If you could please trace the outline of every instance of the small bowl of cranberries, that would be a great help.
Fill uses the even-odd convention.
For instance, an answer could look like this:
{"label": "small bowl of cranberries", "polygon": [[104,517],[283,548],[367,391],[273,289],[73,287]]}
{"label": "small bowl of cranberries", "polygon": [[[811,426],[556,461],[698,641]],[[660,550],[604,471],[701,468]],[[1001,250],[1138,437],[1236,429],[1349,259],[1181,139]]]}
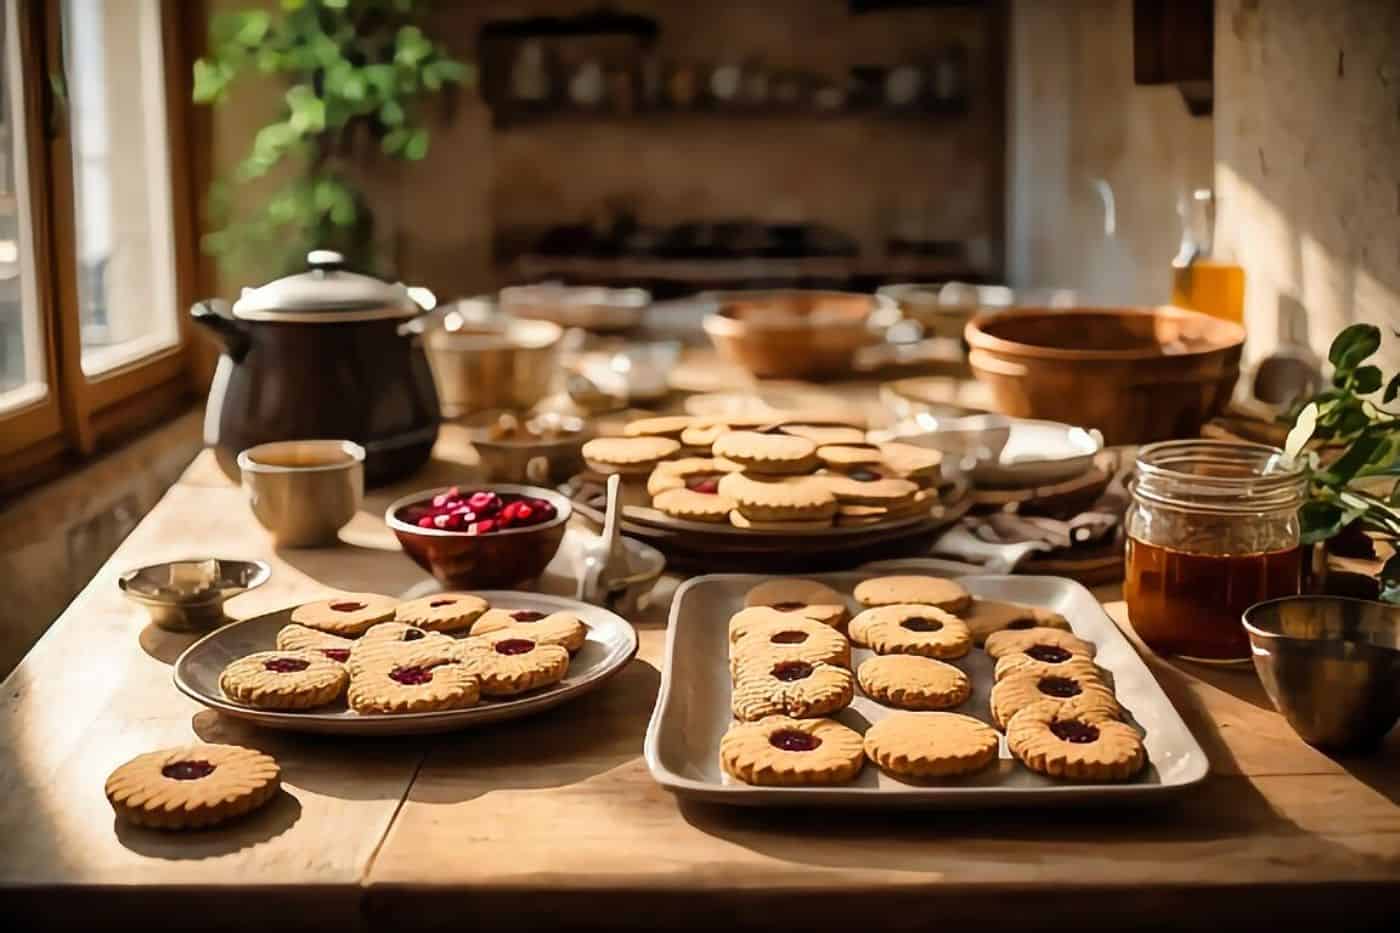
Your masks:
{"label": "small bowl of cranberries", "polygon": [[487,488],[456,486],[417,492],[393,502],[386,510],[385,519],[408,556],[445,585],[455,589],[508,588],[538,577],[556,553],[562,541],[572,508],[567,497],[541,487],[518,485],[497,485]]}

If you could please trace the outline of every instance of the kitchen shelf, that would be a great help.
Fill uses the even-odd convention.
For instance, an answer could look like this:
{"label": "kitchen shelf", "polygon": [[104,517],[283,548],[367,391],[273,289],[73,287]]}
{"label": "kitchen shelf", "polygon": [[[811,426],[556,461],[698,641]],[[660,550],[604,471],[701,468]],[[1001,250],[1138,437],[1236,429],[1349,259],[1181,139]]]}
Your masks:
{"label": "kitchen shelf", "polygon": [[814,123],[850,121],[878,121],[925,127],[938,126],[968,117],[970,104],[963,103],[938,108],[928,107],[904,110],[876,108],[828,111],[743,108],[726,109],[700,108],[689,110],[643,110],[630,113],[568,109],[560,110],[497,113],[494,117],[495,129],[502,131],[559,125],[620,126],[647,126],[680,125],[727,121],[784,121]]}
{"label": "kitchen shelf", "polygon": [[750,279],[832,279],[875,278],[905,281],[934,281],[952,278],[981,278],[964,258],[914,256],[846,257],[673,259],[644,257],[597,258],[593,257],[560,257],[525,254],[505,264],[512,279],[523,281],[557,278],[581,281],[681,281],[701,284]]}

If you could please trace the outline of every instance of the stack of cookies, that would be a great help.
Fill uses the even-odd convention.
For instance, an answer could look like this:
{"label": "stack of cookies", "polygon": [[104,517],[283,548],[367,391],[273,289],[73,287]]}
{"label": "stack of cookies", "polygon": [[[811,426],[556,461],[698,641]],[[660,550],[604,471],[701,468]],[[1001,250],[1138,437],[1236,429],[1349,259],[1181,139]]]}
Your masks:
{"label": "stack of cookies", "polygon": [[853,426],[785,421],[766,424],[741,424],[681,416],[647,418],[628,424],[622,437],[595,438],[582,448],[588,465],[598,473],[644,476],[653,507],[671,517],[693,521],[723,523],[757,531],[793,532],[835,526],[869,526],[926,512],[937,504],[941,457],[937,451],[900,443],[869,444],[863,431]]}
{"label": "stack of cookies", "polygon": [[[1093,663],[1094,645],[1075,636],[1063,616],[1037,607],[974,598],[956,581],[924,576],[886,576],[861,581],[851,594],[862,609],[850,618],[846,596],[814,580],[773,580],[753,588],[729,624],[732,711],[737,721],[720,742],[721,765],[728,774],[750,784],[789,786],[845,783],[858,776],[867,758],[889,776],[913,783],[980,772],[1000,758],[1000,729],[1013,756],[1033,771],[1059,778],[1095,781],[1128,779],[1144,767],[1146,757],[1138,731],[1126,722],[1106,674]],[[988,719],[953,710],[968,703],[974,688],[967,671],[956,663],[980,645],[996,662]],[[861,734],[831,717],[852,703],[857,687],[867,698],[892,709]],[[873,653],[858,664],[852,677],[852,645]]]}
{"label": "stack of cookies", "polygon": [[468,593],[443,593],[405,602],[374,594],[352,594],[298,606],[276,638],[276,649],[252,653],[229,664],[219,678],[222,691],[234,701],[263,709],[304,710],[323,708],[344,698],[349,708],[361,714],[394,714],[468,708],[484,697],[510,697],[562,681],[567,672],[570,657],[587,639],[587,626],[572,613],[492,608],[484,598]]}

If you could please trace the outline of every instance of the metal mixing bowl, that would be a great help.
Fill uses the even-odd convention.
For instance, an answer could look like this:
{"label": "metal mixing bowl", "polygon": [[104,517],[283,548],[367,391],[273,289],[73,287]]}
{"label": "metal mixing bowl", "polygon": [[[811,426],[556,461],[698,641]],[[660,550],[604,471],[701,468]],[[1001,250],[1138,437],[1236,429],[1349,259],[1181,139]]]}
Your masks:
{"label": "metal mixing bowl", "polygon": [[1358,751],[1375,747],[1400,719],[1400,606],[1350,598],[1304,595],[1258,603],[1244,612],[1243,623],[1250,637],[1254,665],[1274,705],[1306,742],[1329,751]]}

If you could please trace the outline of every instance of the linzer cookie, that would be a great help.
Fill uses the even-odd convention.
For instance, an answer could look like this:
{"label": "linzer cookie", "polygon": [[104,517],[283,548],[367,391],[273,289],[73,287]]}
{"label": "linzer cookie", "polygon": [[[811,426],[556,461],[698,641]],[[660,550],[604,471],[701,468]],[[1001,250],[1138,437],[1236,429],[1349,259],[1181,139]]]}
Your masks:
{"label": "linzer cookie", "polygon": [[761,655],[815,663],[820,662],[850,668],[850,644],[846,637],[831,627],[814,620],[762,607],[753,607],[741,611],[731,620],[729,631],[731,646],[731,673],[736,672],[741,663],[752,657]]}
{"label": "linzer cookie", "polygon": [[688,488],[700,492],[718,493],[718,481],[726,474],[742,471],[742,467],[738,464],[721,458],[703,457],[688,457],[675,460],[663,461],[654,468],[648,478],[646,491],[653,497],[667,490]]}
{"label": "linzer cookie", "polygon": [[765,434],[749,431],[737,431],[722,435],[713,443],[714,455],[742,464],[748,472],[771,474],[801,474],[810,472],[817,464],[815,444],[806,439],[784,434]]}
{"label": "linzer cookie", "polygon": [[568,671],[569,655],[565,648],[533,638],[513,627],[481,635],[475,635],[461,643],[461,653],[464,660],[481,679],[481,693],[487,696],[511,696],[560,682]]}
{"label": "linzer cookie", "polygon": [[598,473],[607,474],[647,474],[661,461],[680,450],[680,444],[677,440],[661,437],[640,436],[636,437],[607,437],[591,439],[582,446],[582,454],[588,466]]}
{"label": "linzer cookie", "polygon": [[362,714],[402,714],[473,707],[479,700],[482,685],[472,665],[463,662],[457,651],[430,640],[411,643],[381,643],[377,649],[356,657],[347,696],[349,707]]}
{"label": "linzer cookie", "polygon": [[871,608],[858,613],[849,623],[849,636],[854,643],[871,648],[878,654],[910,654],[939,659],[957,658],[967,654],[971,647],[971,640],[966,625],[954,616],[935,607],[926,605],[905,604]]}
{"label": "linzer cookie", "polygon": [[971,773],[985,768],[998,758],[999,737],[996,731],[979,720],[962,714],[943,712],[895,712],[868,728],[864,738],[865,753],[882,771],[900,779],[919,781]]}
{"label": "linzer cookie", "polygon": [[259,809],[274,797],[279,787],[279,767],[272,757],[253,749],[231,745],[198,743],[139,755],[117,768],[107,779],[104,792],[118,817],[133,824],[164,830],[196,829],[216,825]]}
{"label": "linzer cookie", "polygon": [[304,650],[274,650],[255,653],[233,661],[223,671],[220,677],[220,688],[230,698],[247,705],[268,709],[307,709],[326,705],[337,699],[345,689],[348,679],[345,666],[316,651]]}
{"label": "linzer cookie", "polygon": [[1126,780],[1141,771],[1147,759],[1142,740],[1136,729],[1101,710],[1066,711],[1064,707],[1049,703],[1036,703],[1018,712],[1007,726],[1007,741],[1010,752],[1031,770],[1054,777],[1086,781],[1109,781]]}
{"label": "linzer cookie", "polygon": [[853,427],[798,424],[784,424],[777,429],[782,433],[806,439],[820,447],[830,445],[865,445],[865,432]]}
{"label": "linzer cookie", "polygon": [[622,431],[626,437],[658,437],[679,439],[687,428],[692,426],[696,419],[686,415],[677,416],[660,416],[635,420],[627,424]]}
{"label": "linzer cookie", "polygon": [[341,663],[347,663],[355,641],[294,623],[280,629],[275,640],[277,649],[296,651],[303,650],[316,652],[331,660]]}
{"label": "linzer cookie", "polygon": [[745,595],[744,602],[746,607],[766,607],[785,613],[794,613],[833,626],[839,626],[847,620],[848,610],[844,596],[826,585],[812,580],[792,578],[768,580],[750,589]]}
{"label": "linzer cookie", "polygon": [[363,651],[367,646],[383,642],[415,642],[426,639],[431,639],[451,641],[450,637],[439,633],[429,632],[407,623],[394,621],[381,623],[372,627],[354,643],[352,650],[352,659],[355,654]]}
{"label": "linzer cookie", "polygon": [[899,508],[911,505],[919,489],[913,482],[896,478],[878,478],[874,473],[854,472],[850,474],[830,473],[814,477],[814,481],[819,482],[833,493],[838,503]]}
{"label": "linzer cookie", "polygon": [[848,669],[820,662],[814,663],[759,654],[742,661],[737,669],[731,700],[732,710],[737,719],[756,720],[771,715],[784,715],[801,718],[829,715],[849,705],[854,695],[853,679]]}
{"label": "linzer cookie", "polygon": [[835,514],[836,502],[834,495],[813,477],[761,480],[738,473],[724,476],[719,483],[717,491],[735,502],[737,510],[748,519],[765,522],[786,521],[816,521],[830,518]]}
{"label": "linzer cookie", "polygon": [[393,618],[397,600],[381,595],[365,593],[352,593],[299,606],[291,613],[291,621],[312,628],[348,637],[353,637],[361,634],[373,625]]}
{"label": "linzer cookie", "polygon": [[994,723],[1003,730],[1014,715],[1031,704],[1046,703],[1056,706],[1066,718],[1090,711],[1096,711],[1112,718],[1121,717],[1122,711],[1111,690],[1095,676],[1080,676],[1064,674],[1044,675],[1028,672],[1009,675],[996,683],[991,690],[990,709]]}
{"label": "linzer cookie", "polygon": [[861,770],[865,758],[861,736],[847,727],[830,719],[800,719],[784,716],[770,716],[756,722],[743,722],[734,724],[720,741],[721,764],[725,772],[748,784],[770,786],[800,786],[841,784],[852,780]]}
{"label": "linzer cookie", "polygon": [[1003,630],[992,634],[987,637],[984,647],[988,655],[996,659],[1008,654],[1023,653],[1033,647],[1056,647],[1072,653],[1092,658],[1096,650],[1092,643],[1079,638],[1070,632],[1057,628],[1037,627],[1023,630]]}
{"label": "linzer cookie", "polygon": [[997,659],[994,671],[994,680],[999,681],[1017,673],[1031,673],[1043,676],[1067,676],[1096,679],[1107,684],[1106,675],[1091,659],[1083,655],[1072,653],[1060,647],[1035,645],[1025,651],[1003,655]]}
{"label": "linzer cookie", "polygon": [[1016,603],[974,598],[970,607],[959,613],[969,627],[975,644],[981,646],[992,633],[1004,630],[1022,630],[1039,627],[1055,628],[1067,631],[1071,629],[1066,619],[1060,614],[1048,609]]}
{"label": "linzer cookie", "polygon": [[728,523],[731,511],[735,510],[736,502],[716,492],[708,492],[698,488],[667,489],[655,495],[652,501],[653,507],[664,514],[683,520],[714,523]]}
{"label": "linzer cookie", "polygon": [[872,578],[858,583],[853,592],[857,601],[866,606],[881,606],[899,604],[918,604],[934,606],[954,614],[961,611],[971,604],[971,596],[961,585],[952,580],[928,576],[910,575],[897,575]]}
{"label": "linzer cookie", "polygon": [[456,631],[469,628],[473,622],[490,608],[486,600],[468,593],[449,592],[424,597],[399,604],[395,611],[395,620],[429,631]]}
{"label": "linzer cookie", "polygon": [[963,671],[945,662],[915,655],[884,655],[870,658],[861,663],[857,671],[857,681],[865,694],[875,700],[887,705],[909,710],[934,710],[951,708],[965,702],[971,694],[971,681]]}
{"label": "linzer cookie", "polygon": [[507,630],[516,630],[525,636],[545,644],[559,645],[572,654],[582,648],[587,638],[587,627],[575,614],[565,611],[548,613],[525,609],[498,609],[489,610],[472,626],[471,635],[484,635]]}
{"label": "linzer cookie", "polygon": [[891,442],[878,445],[882,453],[882,464],[885,469],[903,478],[924,481],[930,481],[937,478],[941,470],[942,455],[939,451],[919,446],[895,442]]}

